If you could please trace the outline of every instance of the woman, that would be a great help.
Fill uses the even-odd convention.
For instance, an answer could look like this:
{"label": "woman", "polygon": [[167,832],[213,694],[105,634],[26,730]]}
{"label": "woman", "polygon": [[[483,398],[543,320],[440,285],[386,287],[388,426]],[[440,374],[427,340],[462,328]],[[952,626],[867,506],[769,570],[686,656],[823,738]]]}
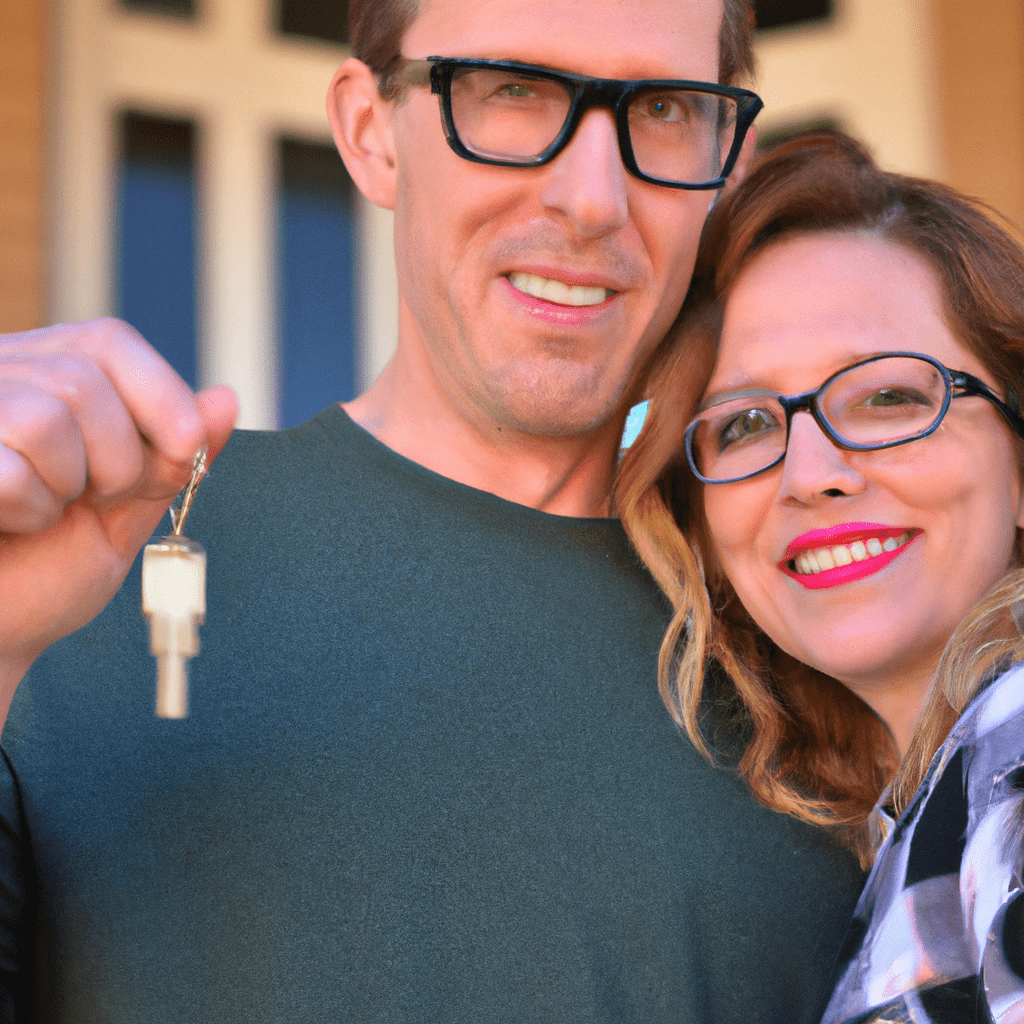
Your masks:
{"label": "woman", "polygon": [[739,771],[765,804],[836,830],[872,868],[825,1021],[1024,1021],[1024,898],[1021,893],[1024,823],[1024,669],[1011,667],[1024,659],[1024,442],[1024,252],[975,205],[940,185],[881,172],[857,144],[835,133],[796,139],[765,156],[712,214],[680,329],[656,356],[647,423],[622,464],[616,498],[628,532],[677,609],[661,655],[661,686],[666,702],[695,743],[710,756],[717,754],[703,716],[710,703],[730,711],[743,737]]}

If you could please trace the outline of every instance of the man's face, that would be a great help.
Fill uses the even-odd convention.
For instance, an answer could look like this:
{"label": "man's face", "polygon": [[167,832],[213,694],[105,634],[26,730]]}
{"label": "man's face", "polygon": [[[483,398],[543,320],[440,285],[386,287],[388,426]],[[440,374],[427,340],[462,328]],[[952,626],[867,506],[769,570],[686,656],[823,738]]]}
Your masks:
{"label": "man's face", "polygon": [[[625,392],[636,369],[671,324],[688,287],[699,235],[713,192],[676,190],[642,182],[624,171],[611,111],[589,110],[567,148],[550,164],[532,168],[491,167],[460,159],[444,141],[436,95],[414,86],[393,112],[398,168],[395,232],[400,289],[402,342],[423,356],[443,399],[479,430],[510,429],[540,435],[579,435],[595,430],[624,409]],[[416,59],[434,55],[514,60],[605,78],[665,78],[717,80],[721,0],[424,0],[403,41],[403,56]]]}

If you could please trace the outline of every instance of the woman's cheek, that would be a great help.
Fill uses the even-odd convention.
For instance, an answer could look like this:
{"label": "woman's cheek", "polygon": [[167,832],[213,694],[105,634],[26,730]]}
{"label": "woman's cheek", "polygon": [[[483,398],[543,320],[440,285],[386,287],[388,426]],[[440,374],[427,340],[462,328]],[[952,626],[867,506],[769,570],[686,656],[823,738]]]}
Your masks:
{"label": "woman's cheek", "polygon": [[704,501],[709,537],[714,555],[735,586],[737,582],[731,577],[741,564],[755,557],[766,521],[770,502],[760,493],[764,488],[750,487],[753,481],[705,487]]}

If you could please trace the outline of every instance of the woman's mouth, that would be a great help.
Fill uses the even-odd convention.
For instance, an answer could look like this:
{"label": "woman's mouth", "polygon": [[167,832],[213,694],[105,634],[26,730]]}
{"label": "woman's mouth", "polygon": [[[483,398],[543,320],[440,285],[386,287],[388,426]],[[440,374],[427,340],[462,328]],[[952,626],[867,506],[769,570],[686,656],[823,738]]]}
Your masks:
{"label": "woman's mouth", "polygon": [[920,535],[920,531],[863,524],[846,524],[840,527],[805,534],[792,542],[779,566],[782,571],[808,589],[823,589],[844,584],[867,577],[881,570],[902,554],[913,540]]}

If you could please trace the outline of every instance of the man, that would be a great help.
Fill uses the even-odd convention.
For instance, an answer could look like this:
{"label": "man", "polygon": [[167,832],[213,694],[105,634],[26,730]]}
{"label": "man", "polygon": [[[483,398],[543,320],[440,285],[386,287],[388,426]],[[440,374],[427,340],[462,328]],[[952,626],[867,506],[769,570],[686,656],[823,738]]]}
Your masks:
{"label": "man", "polygon": [[[194,397],[125,325],[99,323],[13,337],[0,358],[1,671],[8,699],[30,664],[4,731],[0,912],[9,1015],[71,1021],[814,1021],[860,877],[822,835],[756,806],[733,774],[708,766],[679,736],[656,697],[656,655],[667,609],[608,512],[617,442],[645,360],[680,308],[712,190],[673,188],[716,180],[719,105],[684,85],[632,90],[560,75],[625,80],[728,81],[750,65],[745,6],[719,0],[491,0],[353,3],[356,54],[333,79],[327,103],[337,145],[356,183],[370,200],[394,208],[401,309],[396,356],[365,395],[290,432],[236,435],[200,487],[187,532],[209,549],[210,588],[202,654],[192,665],[192,715],[182,723],[155,719],[137,570],[119,584],[206,440],[215,455],[229,436],[234,400],[221,388]],[[567,95],[595,100],[571,124]]]}

